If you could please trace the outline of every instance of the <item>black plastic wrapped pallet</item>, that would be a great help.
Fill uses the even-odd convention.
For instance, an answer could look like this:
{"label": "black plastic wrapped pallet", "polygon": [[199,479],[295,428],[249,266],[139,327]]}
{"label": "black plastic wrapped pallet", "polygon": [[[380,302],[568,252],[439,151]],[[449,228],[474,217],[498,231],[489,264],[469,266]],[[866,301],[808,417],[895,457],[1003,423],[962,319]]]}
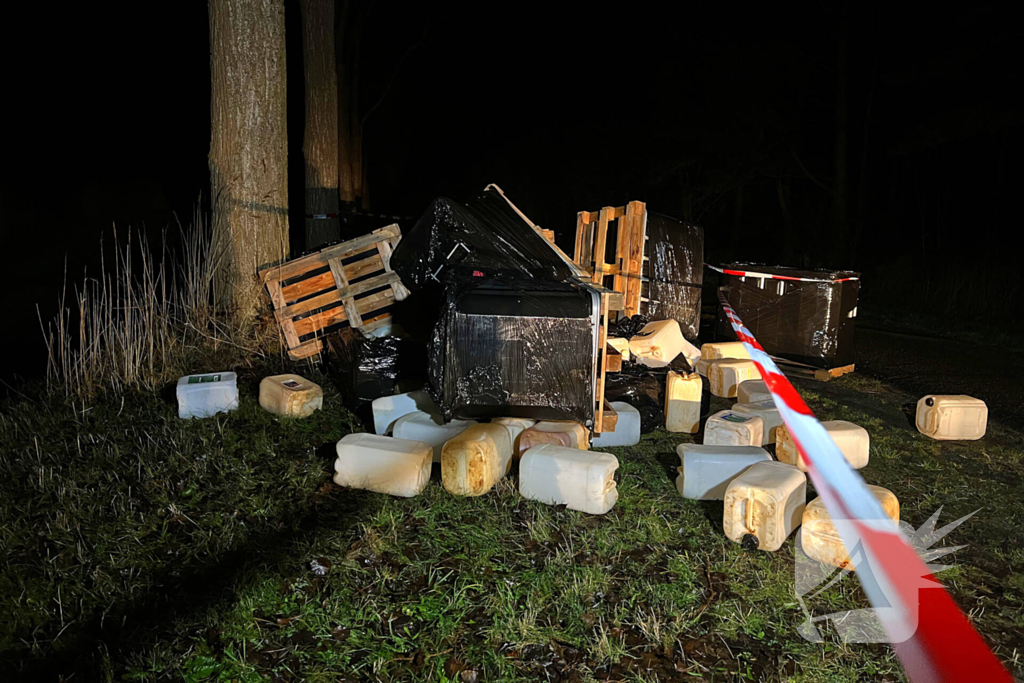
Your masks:
{"label": "black plastic wrapped pallet", "polygon": [[[725,274],[720,289],[746,325],[769,354],[820,368],[842,367],[853,363],[853,348],[860,279],[833,282],[845,278],[859,278],[859,274],[851,271],[813,271],[745,264],[729,264],[724,268],[797,278],[810,278],[824,282],[807,282]],[[720,309],[717,332],[718,340],[734,340],[735,335]]]}
{"label": "black plastic wrapped pallet", "polygon": [[432,394],[446,418],[486,418],[504,416],[538,419],[571,419],[592,427],[594,416],[594,386],[597,363],[597,329],[600,298],[586,285],[536,280],[450,277],[445,307],[436,327],[429,372]]}
{"label": "black plastic wrapped pallet", "polygon": [[464,204],[442,197],[435,199],[416,223],[404,236],[391,257],[390,265],[409,289],[415,290],[433,281],[443,281],[453,271],[467,278],[478,272],[486,277],[515,277],[522,280],[539,279],[562,281],[573,277],[573,270],[521,216],[515,212],[501,194],[494,190],[485,190],[479,197]]}
{"label": "black plastic wrapped pallet", "polygon": [[703,229],[699,226],[683,223],[657,213],[648,212],[646,228],[646,257],[645,274],[647,281],[642,288],[642,296],[649,300],[639,308],[651,320],[674,319],[678,321],[685,337],[691,341],[696,340],[699,332],[703,270]]}

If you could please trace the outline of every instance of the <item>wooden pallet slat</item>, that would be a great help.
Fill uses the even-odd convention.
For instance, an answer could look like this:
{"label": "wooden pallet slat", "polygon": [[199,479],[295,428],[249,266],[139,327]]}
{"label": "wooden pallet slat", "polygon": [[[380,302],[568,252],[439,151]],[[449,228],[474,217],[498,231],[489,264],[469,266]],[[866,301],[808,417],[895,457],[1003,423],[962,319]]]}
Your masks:
{"label": "wooden pallet slat", "polygon": [[347,318],[351,326],[356,327],[362,327],[362,319],[351,291],[344,267],[337,258],[328,260],[328,262],[339,296],[343,303]]}
{"label": "wooden pallet slat", "polygon": [[[609,300],[613,292],[601,287],[600,325],[598,333],[598,344],[599,356],[594,398],[595,402],[595,415],[593,431],[596,435],[606,431],[614,431],[614,425],[617,420],[617,415],[608,404],[604,397],[606,376],[609,371],[609,352],[610,348],[607,344],[609,319],[613,304]],[[618,363],[621,371],[621,356]]]}
{"label": "wooden pallet slat", "polygon": [[[398,239],[392,239],[390,240],[383,240],[377,243],[377,247],[382,266],[386,272],[391,273],[390,260],[394,246],[397,246]],[[409,291],[401,282],[397,277],[389,284],[395,296],[396,301],[402,301],[409,295]]]}
{"label": "wooden pallet slat", "polygon": [[614,213],[613,207],[604,207],[600,211],[595,234],[593,252],[593,257],[594,265],[592,277],[592,281],[597,284],[603,284],[604,277],[606,273],[605,253],[607,246],[607,234],[610,221]]}
{"label": "wooden pallet slat", "polygon": [[287,280],[301,275],[312,269],[325,266],[329,258],[339,258],[344,259],[355,255],[359,252],[371,249],[383,238],[400,237],[400,231],[396,223],[368,234],[335,245],[329,246],[320,251],[284,263],[263,268],[259,272],[260,282],[265,283],[271,279],[280,280]]}
{"label": "wooden pallet slat", "polygon": [[402,236],[396,223],[362,236],[331,246],[312,254],[261,269],[257,275],[266,287],[290,355],[294,359],[305,358],[318,354],[324,349],[321,339],[325,329],[344,323],[368,332],[390,323],[390,306],[408,295],[408,291],[389,266],[393,249]]}
{"label": "wooden pallet slat", "polygon": [[626,208],[627,229],[630,234],[628,249],[623,254],[623,267],[626,275],[623,279],[623,289],[615,288],[623,292],[625,301],[625,315],[630,316],[638,314],[640,310],[640,298],[642,286],[643,260],[643,253],[645,249],[646,229],[645,205],[638,201],[631,201]]}

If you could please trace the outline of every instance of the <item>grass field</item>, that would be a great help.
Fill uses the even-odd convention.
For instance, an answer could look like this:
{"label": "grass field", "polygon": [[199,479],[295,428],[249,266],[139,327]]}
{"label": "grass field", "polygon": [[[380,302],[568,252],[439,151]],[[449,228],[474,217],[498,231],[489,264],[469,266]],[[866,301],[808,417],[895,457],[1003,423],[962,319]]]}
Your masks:
{"label": "grass field", "polygon": [[[306,420],[279,419],[262,411],[256,400],[259,377],[283,369],[270,366],[241,371],[242,408],[208,420],[178,421],[172,397],[155,393],[110,394],[90,404],[22,400],[4,405],[0,414],[0,668],[57,680],[142,680],[479,681],[700,680],[897,681],[904,677],[888,645],[844,645],[830,631],[821,645],[804,641],[795,630],[805,618],[793,591],[794,547],[791,538],[777,554],[743,550],[722,536],[720,504],[683,500],[675,490],[676,445],[690,437],[656,431],[633,448],[611,449],[620,460],[619,504],[601,518],[526,501],[518,496],[515,472],[492,493],[472,500],[452,497],[440,486],[438,469],[423,496],[408,500],[338,488],[330,481],[334,441],[358,427],[325,377],[325,409]],[[980,510],[943,542],[966,547],[942,561],[958,565],[939,576],[1012,672],[1024,676],[1024,521],[1021,501],[1024,449],[1021,434],[992,425],[985,440],[968,443],[931,441],[912,430],[903,407],[911,399],[884,384],[855,375],[826,384],[798,384],[820,419],[848,419],[866,427],[874,440],[865,478],[898,494],[904,519],[917,527],[941,506],[941,523]],[[810,605],[815,615],[868,606],[855,578],[848,578]]]}

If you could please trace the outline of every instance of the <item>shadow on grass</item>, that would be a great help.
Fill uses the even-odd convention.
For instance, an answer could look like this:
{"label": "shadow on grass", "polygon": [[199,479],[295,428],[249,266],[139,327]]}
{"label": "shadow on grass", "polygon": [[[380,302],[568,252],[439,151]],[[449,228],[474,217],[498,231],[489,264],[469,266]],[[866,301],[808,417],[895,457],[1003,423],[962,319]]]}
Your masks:
{"label": "shadow on grass", "polygon": [[92,616],[87,623],[75,625],[76,635],[60,643],[58,650],[27,657],[25,651],[0,653],[0,668],[18,671],[20,680],[86,680],[101,679],[105,661],[124,662],[134,654],[152,647],[158,639],[168,636],[171,625],[229,600],[255,577],[279,573],[292,563],[319,529],[327,527],[337,531],[357,527],[358,523],[372,516],[381,505],[381,498],[365,491],[335,489],[326,494],[313,494],[313,501],[294,514],[271,522],[272,527],[253,534],[245,545],[196,568],[186,578],[178,577],[174,567],[167,565],[161,569],[166,578],[142,595],[113,604],[109,610]]}

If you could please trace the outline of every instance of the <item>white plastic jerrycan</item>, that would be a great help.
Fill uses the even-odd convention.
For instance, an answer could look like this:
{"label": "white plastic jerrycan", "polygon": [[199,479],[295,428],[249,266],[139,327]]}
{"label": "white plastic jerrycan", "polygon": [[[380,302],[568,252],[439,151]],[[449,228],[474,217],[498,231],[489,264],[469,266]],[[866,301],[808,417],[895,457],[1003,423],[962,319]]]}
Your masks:
{"label": "white plastic jerrycan", "polygon": [[767,401],[752,403],[738,403],[733,406],[733,411],[745,414],[754,415],[761,418],[763,425],[762,446],[776,442],[777,428],[783,424],[781,416],[773,401],[769,400]]}
{"label": "white plastic jerrycan", "polygon": [[725,358],[736,359],[750,359],[749,353],[743,343],[738,341],[732,342],[724,342],[706,343],[701,346],[701,358],[707,360],[721,359]]}
{"label": "white plastic jerrycan", "polygon": [[[870,437],[866,429],[848,421],[835,420],[820,422],[853,469],[861,469],[869,463]],[[776,430],[776,460],[795,466],[802,471],[808,470],[797,450],[796,445],[785,426],[781,425]]]}
{"label": "white plastic jerrycan", "polygon": [[433,462],[441,463],[441,453],[445,443],[476,422],[472,420],[455,420],[445,423],[440,415],[417,410],[402,416],[395,421],[393,429],[394,437],[404,439],[422,441],[431,445],[434,450]]}
{"label": "white plastic jerrycan", "polygon": [[519,453],[520,457],[527,449],[544,444],[551,444],[584,450],[588,450],[589,431],[582,424],[572,421],[541,421],[521,433],[519,440]]}
{"label": "white plastic jerrycan", "polygon": [[597,448],[632,446],[639,443],[641,435],[641,417],[639,411],[631,405],[624,402],[614,401],[609,404],[616,412],[618,417],[614,431],[594,435],[591,441],[592,447]]}
{"label": "white plastic jerrycan", "polygon": [[915,424],[921,433],[938,440],[978,440],[986,434],[988,411],[986,403],[979,399],[964,395],[928,395],[918,401]]}
{"label": "white plastic jerrycan", "polygon": [[708,445],[735,446],[761,446],[763,442],[764,424],[759,416],[741,413],[731,410],[723,410],[709,417],[706,423],[703,444]]}
{"label": "white plastic jerrycan", "polygon": [[768,388],[766,383],[761,379],[755,379],[753,380],[745,380],[738,385],[736,397],[738,403],[756,403],[773,400],[772,395]]}
{"label": "white plastic jerrycan", "polygon": [[396,421],[404,415],[417,411],[434,414],[440,412],[435,403],[425,391],[414,391],[406,393],[379,397],[373,400],[372,409],[375,433],[381,435],[392,433]]}
{"label": "white plastic jerrycan", "polygon": [[414,497],[423,491],[430,479],[433,450],[429,444],[385,436],[361,433],[347,435],[337,442],[334,482],[340,486],[363,489],[401,497]]}
{"label": "white plastic jerrycan", "polygon": [[176,393],[179,411],[179,418],[206,418],[222,412],[235,411],[239,405],[236,372],[217,372],[184,376],[179,379],[176,388]]}
{"label": "white plastic jerrycan", "polygon": [[795,528],[800,525],[806,502],[806,475],[794,467],[777,461],[755,463],[731,481],[727,488],[724,500],[723,528],[726,535],[732,541],[767,551],[777,551]]}
{"label": "white plastic jerrycan", "polygon": [[725,398],[735,398],[737,394],[739,384],[750,379],[762,379],[754,361],[741,359],[719,359],[711,362],[707,370],[711,393],[715,396]]}
{"label": "white plastic jerrycan", "polygon": [[665,427],[667,431],[679,433],[698,433],[700,425],[701,403],[703,379],[697,374],[682,375],[673,371],[669,371],[666,378],[665,401]]}
{"label": "white plastic jerrycan", "polygon": [[520,441],[519,438],[523,431],[530,428],[536,424],[536,421],[524,418],[506,417],[499,417],[491,420],[491,424],[499,424],[504,426],[509,430],[513,443],[513,452],[516,457],[520,454],[519,446]]}
{"label": "white plastic jerrycan", "polygon": [[711,364],[711,361],[702,358],[696,360],[693,366],[694,371],[699,375],[703,377],[707,377],[708,373],[708,369]]}
{"label": "white plastic jerrycan", "polygon": [[771,461],[771,456],[763,448],[752,446],[713,446],[697,444],[680,444],[676,449],[681,461],[676,481],[677,489],[683,497],[690,499],[705,500],[722,500],[731,481],[753,464],[764,461]]}
{"label": "white plastic jerrycan", "polygon": [[442,483],[451,494],[462,496],[477,496],[485,494],[502,478],[508,474],[513,456],[511,434],[505,425],[488,423],[472,425],[448,441],[442,449],[441,462]]}
{"label": "white plastic jerrycan", "polygon": [[701,351],[685,340],[678,322],[672,318],[668,320],[652,321],[643,327],[640,332],[629,340],[629,347],[631,355],[636,356],[635,361],[650,367],[665,367],[680,354],[684,355],[692,365],[700,356]]}
{"label": "white plastic jerrycan", "polygon": [[525,451],[520,463],[520,492],[523,497],[554,505],[564,504],[571,509],[591,514],[605,514],[613,507],[618,497],[614,474],[618,466],[618,461],[613,455],[557,446],[552,444],[544,444]]}
{"label": "white plastic jerrycan", "polygon": [[322,408],[323,400],[323,392],[320,386],[296,374],[284,374],[264,378],[260,384],[259,403],[267,411],[277,415],[295,417],[305,417]]}
{"label": "white plastic jerrycan", "polygon": [[[854,560],[850,558],[837,529],[821,497],[817,497],[807,504],[803,514],[800,538],[800,547],[807,556],[820,562],[844,569],[855,569]],[[879,486],[867,485],[868,489],[880,504],[886,516],[898,523],[900,515],[900,506],[897,497],[890,491]]]}

